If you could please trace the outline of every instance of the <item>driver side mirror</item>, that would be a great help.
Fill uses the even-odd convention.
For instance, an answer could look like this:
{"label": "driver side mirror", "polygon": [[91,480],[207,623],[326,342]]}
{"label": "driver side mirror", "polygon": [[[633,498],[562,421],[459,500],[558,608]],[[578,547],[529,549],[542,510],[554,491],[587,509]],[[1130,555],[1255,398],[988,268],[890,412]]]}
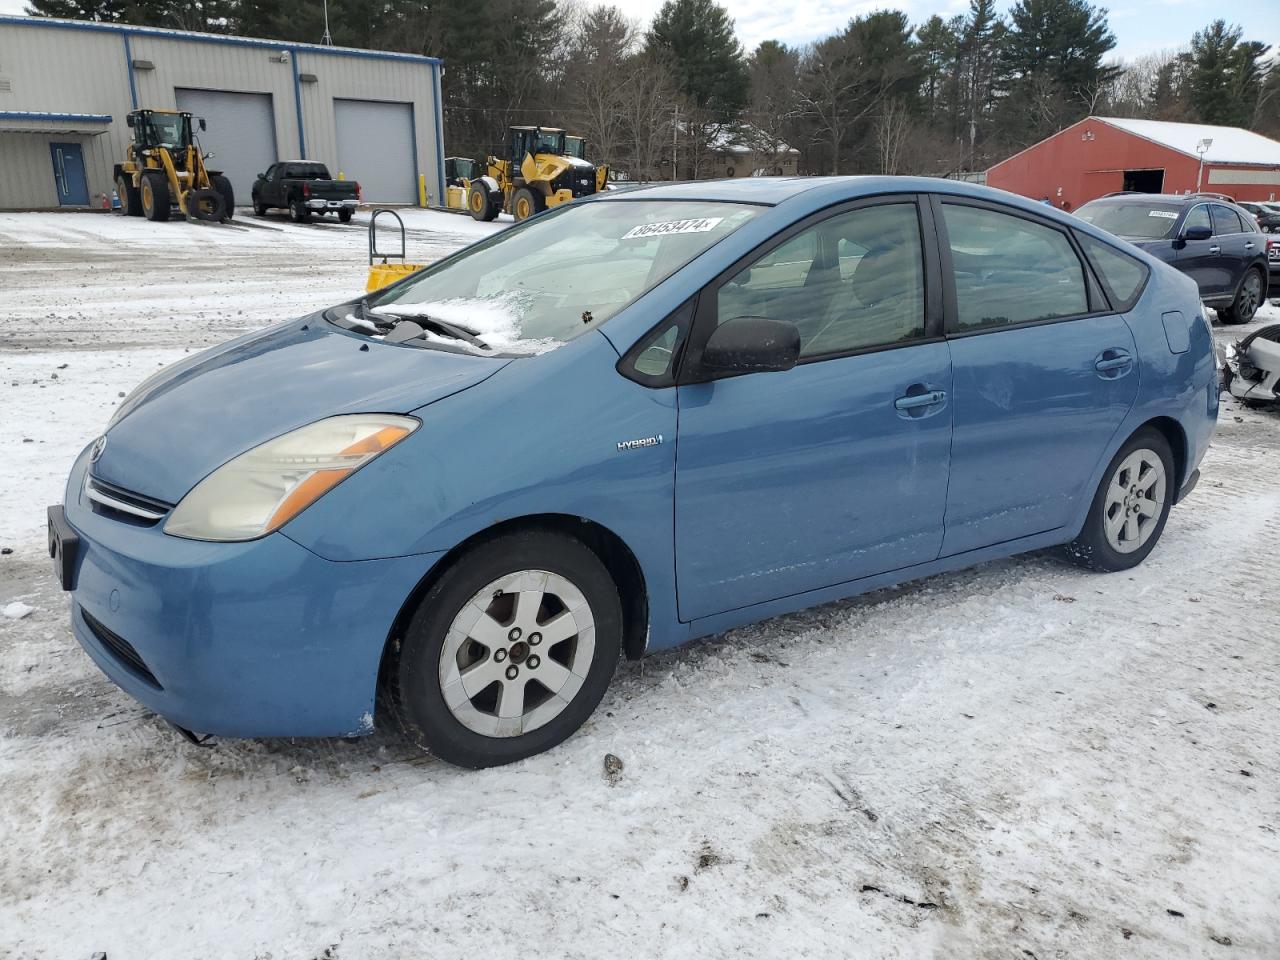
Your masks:
{"label": "driver side mirror", "polygon": [[1188,241],[1198,241],[1207,240],[1212,237],[1212,231],[1210,227],[1202,225],[1195,225],[1184,228],[1181,239]]}
{"label": "driver side mirror", "polygon": [[703,368],[715,373],[731,374],[790,370],[798,363],[801,345],[798,328],[793,323],[761,317],[737,317],[720,324],[710,336],[703,350],[701,361]]}
{"label": "driver side mirror", "polygon": [[129,128],[133,128],[135,125],[135,116],[132,114],[128,114],[126,117],[126,123]]}
{"label": "driver side mirror", "polygon": [[199,128],[202,132],[206,131],[207,127],[205,118],[201,117],[202,118],[198,118]]}

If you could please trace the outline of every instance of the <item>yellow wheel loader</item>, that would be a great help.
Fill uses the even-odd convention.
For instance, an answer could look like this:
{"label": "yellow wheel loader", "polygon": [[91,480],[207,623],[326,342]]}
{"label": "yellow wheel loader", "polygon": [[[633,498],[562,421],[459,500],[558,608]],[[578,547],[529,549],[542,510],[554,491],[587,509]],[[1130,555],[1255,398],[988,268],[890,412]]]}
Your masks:
{"label": "yellow wheel loader", "polygon": [[602,190],[607,179],[607,169],[568,152],[564,129],[529,126],[514,126],[509,131],[510,152],[508,158],[488,157],[481,174],[467,181],[465,193],[466,208],[476,220],[491,221],[501,212],[510,213],[516,221],[521,221],[541,211]]}
{"label": "yellow wheel loader", "polygon": [[[234,213],[234,193],[230,181],[219,172],[208,170],[192,127],[192,114],[184,112],[141,109],[127,114],[126,121],[133,133],[124,162],[114,165],[114,176],[121,214],[128,216],[143,216],[154,221],[169,220],[174,205],[190,220],[229,222]],[[200,130],[206,129],[204,119],[198,119]]]}

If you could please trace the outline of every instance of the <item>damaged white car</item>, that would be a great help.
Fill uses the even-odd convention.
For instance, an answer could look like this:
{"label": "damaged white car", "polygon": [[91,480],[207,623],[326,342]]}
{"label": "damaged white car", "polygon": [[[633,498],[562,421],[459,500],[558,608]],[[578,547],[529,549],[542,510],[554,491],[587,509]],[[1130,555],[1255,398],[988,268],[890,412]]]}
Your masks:
{"label": "damaged white car", "polygon": [[1280,403],[1280,324],[1270,324],[1227,346],[1226,359],[1223,371],[1224,385],[1234,397],[1247,404]]}

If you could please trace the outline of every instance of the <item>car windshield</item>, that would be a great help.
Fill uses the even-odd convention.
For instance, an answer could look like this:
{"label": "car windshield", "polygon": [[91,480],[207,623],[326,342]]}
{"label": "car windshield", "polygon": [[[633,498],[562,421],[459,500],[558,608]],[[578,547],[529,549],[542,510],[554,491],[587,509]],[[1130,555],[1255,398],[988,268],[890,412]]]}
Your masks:
{"label": "car windshield", "polygon": [[148,125],[149,142],[168,147],[184,146],[185,142],[184,132],[185,118],[179,114],[151,114],[147,121]]}
{"label": "car windshield", "polygon": [[1138,239],[1160,239],[1170,236],[1181,212],[1179,205],[1168,203],[1135,201],[1130,198],[1111,200],[1102,199],[1085,204],[1077,210],[1077,215],[1084,220],[1119,237]]}
{"label": "car windshield", "polygon": [[755,205],[702,201],[649,201],[616,199],[569,205],[538,216],[467,249],[451,259],[379,295],[370,296],[361,310],[373,317],[428,317],[468,331],[493,350],[514,354],[533,354],[552,349],[605,321],[765,209]]}

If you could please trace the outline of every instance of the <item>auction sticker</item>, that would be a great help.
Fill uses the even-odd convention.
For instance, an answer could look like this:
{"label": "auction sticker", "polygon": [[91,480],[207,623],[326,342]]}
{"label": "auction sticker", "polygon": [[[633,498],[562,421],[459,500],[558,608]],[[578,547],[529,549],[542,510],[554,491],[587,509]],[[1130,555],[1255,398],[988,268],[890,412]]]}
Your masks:
{"label": "auction sticker", "polygon": [[1178,213],[1172,211],[1156,210],[1151,210],[1148,214],[1149,217],[1154,217],[1170,219],[1177,219]]}
{"label": "auction sticker", "polygon": [[713,230],[724,220],[721,216],[711,218],[698,218],[668,221],[650,223],[636,226],[621,236],[621,240],[647,238],[657,236],[707,232]]}

